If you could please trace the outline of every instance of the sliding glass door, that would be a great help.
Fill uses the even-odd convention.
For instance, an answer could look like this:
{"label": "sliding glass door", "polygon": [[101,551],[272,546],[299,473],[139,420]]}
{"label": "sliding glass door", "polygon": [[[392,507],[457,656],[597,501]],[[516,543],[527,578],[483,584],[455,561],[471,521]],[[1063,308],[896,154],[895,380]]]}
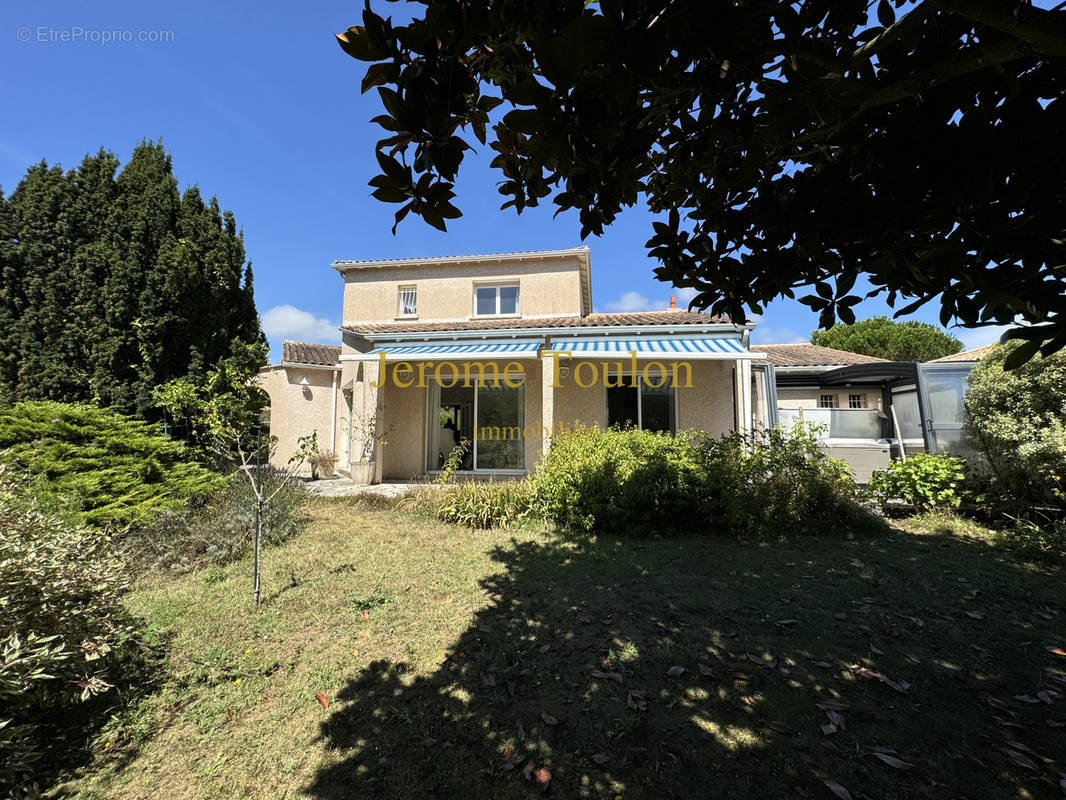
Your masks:
{"label": "sliding glass door", "polygon": [[466,442],[466,449],[459,465],[460,471],[521,472],[525,469],[524,432],[524,385],[514,388],[498,383],[480,382],[474,386],[443,387],[433,382],[429,388],[429,418],[427,422],[427,471],[439,470],[457,445]]}

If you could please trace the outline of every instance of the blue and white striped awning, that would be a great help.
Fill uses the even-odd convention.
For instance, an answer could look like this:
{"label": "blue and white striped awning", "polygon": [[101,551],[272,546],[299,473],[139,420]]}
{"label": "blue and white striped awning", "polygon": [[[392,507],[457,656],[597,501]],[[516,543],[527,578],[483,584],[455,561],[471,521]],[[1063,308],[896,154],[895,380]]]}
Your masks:
{"label": "blue and white striped awning", "polygon": [[586,340],[578,338],[552,341],[551,352],[568,353],[574,357],[629,356],[634,353],[639,358],[734,359],[764,359],[764,354],[751,352],[744,348],[739,338],[731,337],[665,338],[648,338],[634,339],[608,339]]}
{"label": "blue and white striped awning", "polygon": [[544,339],[525,339],[470,342],[429,342],[383,345],[362,355],[361,359],[379,360],[383,352],[387,361],[430,360],[469,360],[501,358],[520,359],[536,358],[538,350],[544,345]]}

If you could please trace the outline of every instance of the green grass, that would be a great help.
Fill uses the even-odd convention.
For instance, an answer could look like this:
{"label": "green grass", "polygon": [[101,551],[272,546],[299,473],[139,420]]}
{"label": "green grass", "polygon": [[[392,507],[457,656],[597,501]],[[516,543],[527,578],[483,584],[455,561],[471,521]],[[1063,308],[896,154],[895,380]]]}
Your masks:
{"label": "green grass", "polygon": [[1060,770],[1066,767],[1066,659],[1048,649],[1066,646],[1061,571],[1006,558],[982,529],[929,518],[864,539],[828,531],[824,537],[751,542],[714,538],[568,540],[538,531],[469,531],[401,511],[371,510],[349,501],[320,501],[310,531],[265,554],[266,603],[252,611],[248,562],[176,578],[151,577],[129,599],[170,653],[168,683],[110,726],[92,769],[62,788],[81,798],[528,798],[538,792],[521,774],[528,763],[550,770],[553,797],[834,797],[825,780],[845,786],[854,798],[1056,797]]}

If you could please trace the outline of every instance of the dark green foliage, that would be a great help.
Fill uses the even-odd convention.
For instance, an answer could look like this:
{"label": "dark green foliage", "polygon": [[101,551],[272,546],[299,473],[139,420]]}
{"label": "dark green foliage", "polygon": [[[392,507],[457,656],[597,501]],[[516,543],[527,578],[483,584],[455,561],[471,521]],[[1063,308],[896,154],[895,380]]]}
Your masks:
{"label": "dark green foliage", "polygon": [[362,23],[337,36],[343,50],[368,65],[361,89],[377,88],[383,112],[373,120],[387,132],[376,148],[380,173],[370,180],[376,199],[398,204],[397,223],[411,212],[439,229],[462,212],[452,203],[457,176],[472,137],[492,148],[505,206],[521,211],[544,201],[579,214],[582,237],[601,233],[625,208],[642,201],[659,217],[647,246],[663,281],[698,290],[693,304],[742,320],[775,298],[813,290],[800,299],[820,314],[820,325],[855,321],[853,309],[867,289],[903,306],[898,314],[938,299],[943,326],[955,318],[966,326],[1012,323],[1017,317],[1038,324],[1031,334],[1055,350],[1065,345],[1066,160],[1061,157],[1062,130],[1066,129],[1066,13],[1025,1],[880,3],[874,16],[868,2],[735,0],[647,0],[551,3],[422,1],[399,22],[365,7]]}
{"label": "dark green foliage", "polygon": [[1006,370],[1006,360],[1021,346],[1009,345],[995,348],[976,365],[970,375],[965,402],[967,435],[978,456],[970,462],[976,478],[985,484],[986,501],[996,509],[1018,515],[1028,515],[1034,506],[1066,509],[1066,355],[1058,354],[1048,357],[1037,357],[1015,370]]}
{"label": "dark green foliage", "polygon": [[814,437],[805,429],[788,432],[778,430],[753,436],[734,434],[713,440],[691,431],[673,436],[637,430],[602,430],[591,427],[554,440],[551,450],[540,462],[532,479],[534,510],[551,521],[567,529],[641,535],[689,533],[772,535],[788,533],[836,531],[863,520],[863,513],[855,502],[855,485],[845,464],[824,457],[818,450]]}
{"label": "dark green foliage", "polygon": [[892,361],[909,361],[922,362],[929,361],[959,352],[962,348],[961,341],[935,325],[914,320],[899,322],[880,316],[850,324],[837,324],[826,330],[813,331],[810,338],[813,344],[845,351],[883,358]]}
{"label": "dark green foliage", "polygon": [[705,441],[711,523],[715,528],[756,535],[770,535],[791,533],[832,534],[869,527],[870,518],[856,502],[856,486],[847,463],[827,457],[820,451],[812,427],[801,424],[790,430],[777,429],[750,435],[736,433]]}
{"label": "dark green foliage", "polygon": [[85,157],[77,169],[68,171],[42,162],[30,168],[10,197],[0,199],[0,397],[97,403],[144,416],[157,415],[151,401],[151,388],[227,356],[234,338],[250,344],[263,341],[254,304],[250,263],[246,265],[242,237],[230,212],[221,212],[214,197],[205,205],[195,185],[180,196],[169,156],[160,144],[141,142],[120,172],[117,157],[103,150]]}
{"label": "dark green foliage", "polygon": [[107,702],[113,688],[129,680],[135,651],[131,641],[135,625],[120,600],[128,586],[130,570],[109,536],[70,524],[39,509],[32,500],[20,495],[20,487],[0,470],[0,626],[0,793],[7,797],[36,797],[35,782],[45,775],[56,778],[56,762],[87,743],[86,727],[99,726],[112,715]]}
{"label": "dark green foliage", "polygon": [[435,510],[437,517],[443,521],[480,529],[512,527],[532,514],[532,487],[529,480],[494,482],[464,481],[441,488],[435,500]]}
{"label": "dark green foliage", "polygon": [[[250,549],[254,530],[255,499],[245,475],[233,474],[228,477],[224,486],[202,502],[196,502],[179,509],[169,510],[134,527],[128,539],[134,557],[139,561],[177,571],[185,571],[211,564],[222,565],[238,559]],[[263,544],[278,545],[301,531],[310,519],[306,509],[310,496],[300,481],[285,479],[283,473],[264,466],[262,473],[264,493],[271,494],[278,488],[278,493],[263,509]]]}
{"label": "dark green foliage", "polygon": [[217,489],[225,479],[194,462],[188,449],[163,434],[159,427],[91,406],[39,401],[20,403],[0,410],[0,458],[14,473],[27,480],[42,507],[60,514],[66,519],[98,526],[121,525],[185,503],[187,499]]}
{"label": "dark green foliage", "polygon": [[694,433],[680,433],[676,436],[632,429],[610,430],[582,428],[569,435],[553,439],[551,448],[538,464],[532,479],[534,507],[549,520],[567,529],[643,535],[673,532],[689,532],[700,528],[711,511],[707,503],[708,479],[703,453]]}
{"label": "dark green foliage", "polygon": [[893,500],[900,500],[907,503],[916,512],[938,509],[943,510],[956,508],[961,504],[964,475],[962,459],[941,454],[919,453],[908,457],[906,461],[892,461],[887,469],[874,471],[867,486],[868,493],[884,505]]}

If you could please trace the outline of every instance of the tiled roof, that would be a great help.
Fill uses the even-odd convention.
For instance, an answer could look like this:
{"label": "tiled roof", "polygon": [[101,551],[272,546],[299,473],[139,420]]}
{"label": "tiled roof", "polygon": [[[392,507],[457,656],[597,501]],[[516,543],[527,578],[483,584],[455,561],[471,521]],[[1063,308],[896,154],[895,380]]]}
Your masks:
{"label": "tiled roof", "polygon": [[559,328],[619,327],[624,326],[673,326],[729,324],[730,320],[726,317],[700,312],[678,311],[653,311],[647,312],[596,313],[582,317],[578,316],[502,319],[498,318],[434,322],[398,322],[364,323],[343,326],[343,330],[357,334],[380,335],[394,333],[404,333]]}
{"label": "tiled roof", "polygon": [[590,249],[585,245],[572,248],[548,250],[516,251],[465,255],[425,256],[402,258],[346,260],[334,260],[333,267],[338,270],[374,268],[400,266],[434,265],[475,261],[516,260],[531,258],[558,257],[576,255],[588,255]]}
{"label": "tiled roof", "polygon": [[957,362],[975,362],[980,360],[984,357],[995,347],[997,343],[992,343],[987,345],[947,356],[934,360],[930,363]]}
{"label": "tiled roof", "polygon": [[777,367],[849,366],[856,364],[882,362],[886,359],[814,345],[809,343],[753,345],[751,351],[766,353],[769,361]]}
{"label": "tiled roof", "polygon": [[290,341],[284,341],[282,347],[282,363],[305,364],[313,365],[332,366],[338,363],[341,350],[340,346]]}

